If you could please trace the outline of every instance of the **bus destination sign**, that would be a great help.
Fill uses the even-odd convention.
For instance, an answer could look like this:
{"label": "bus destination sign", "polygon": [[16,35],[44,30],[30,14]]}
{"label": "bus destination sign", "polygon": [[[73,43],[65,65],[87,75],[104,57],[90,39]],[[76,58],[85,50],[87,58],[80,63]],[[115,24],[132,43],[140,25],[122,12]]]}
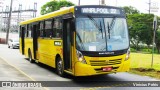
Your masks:
{"label": "bus destination sign", "polygon": [[86,13],[91,14],[120,14],[120,10],[119,9],[111,8],[81,8],[81,13],[88,14]]}

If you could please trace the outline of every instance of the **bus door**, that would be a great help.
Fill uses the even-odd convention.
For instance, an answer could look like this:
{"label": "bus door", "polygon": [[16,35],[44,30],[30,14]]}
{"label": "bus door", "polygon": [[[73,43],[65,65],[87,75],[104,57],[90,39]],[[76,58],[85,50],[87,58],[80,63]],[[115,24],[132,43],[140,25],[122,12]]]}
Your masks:
{"label": "bus door", "polygon": [[73,46],[72,42],[73,38],[72,40],[73,32],[72,34],[73,31],[71,27],[72,27],[71,22],[72,19],[70,18],[66,18],[64,19],[63,20],[63,53],[64,67],[65,70],[72,70],[72,46]]}
{"label": "bus door", "polygon": [[38,36],[37,34],[38,30],[38,24],[34,24],[33,27],[33,47],[34,59],[37,59],[36,55],[37,57],[37,52],[36,54],[38,47],[38,40],[37,42]]}
{"label": "bus door", "polygon": [[19,28],[21,29],[20,32],[21,43],[20,46],[21,44],[20,48],[22,49],[20,49],[22,53],[23,56],[24,54],[24,50],[25,46],[24,42],[25,34],[25,28],[26,27],[22,26]]}

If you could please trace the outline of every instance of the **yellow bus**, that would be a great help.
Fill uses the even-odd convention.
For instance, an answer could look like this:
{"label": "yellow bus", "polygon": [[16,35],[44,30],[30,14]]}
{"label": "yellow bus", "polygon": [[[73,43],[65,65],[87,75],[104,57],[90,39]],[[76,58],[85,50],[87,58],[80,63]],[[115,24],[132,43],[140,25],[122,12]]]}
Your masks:
{"label": "yellow bus", "polygon": [[42,63],[52,67],[56,68],[58,75],[62,76],[66,73],[70,74],[74,76],[85,76],[105,74],[120,72],[124,72],[129,71],[130,63],[130,59],[129,38],[127,25],[125,13],[123,9],[118,7],[109,6],[89,5],[82,6],[77,6],[67,7],[53,12],[48,14],[44,15],[28,20],[24,21],[20,23],[20,52],[28,58],[30,62],[34,62],[34,61]]}

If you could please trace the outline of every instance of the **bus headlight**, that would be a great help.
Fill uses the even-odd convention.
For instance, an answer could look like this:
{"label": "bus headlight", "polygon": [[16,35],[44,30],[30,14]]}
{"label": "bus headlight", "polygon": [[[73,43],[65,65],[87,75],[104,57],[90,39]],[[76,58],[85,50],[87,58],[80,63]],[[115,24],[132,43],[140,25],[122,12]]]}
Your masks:
{"label": "bus headlight", "polygon": [[77,49],[77,57],[80,62],[84,64],[86,64],[86,60],[84,58],[83,54],[79,51]]}
{"label": "bus headlight", "polygon": [[130,57],[130,47],[127,51],[125,60],[128,60]]}

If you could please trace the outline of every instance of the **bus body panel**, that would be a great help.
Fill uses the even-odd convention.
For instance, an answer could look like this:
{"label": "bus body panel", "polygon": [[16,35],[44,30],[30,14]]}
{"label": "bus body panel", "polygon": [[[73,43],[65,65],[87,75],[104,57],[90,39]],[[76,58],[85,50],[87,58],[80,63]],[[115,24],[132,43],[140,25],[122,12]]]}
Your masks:
{"label": "bus body panel", "polygon": [[22,44],[22,38],[19,38],[19,43],[20,43],[19,47],[19,51],[22,55],[22,47],[21,42]]}
{"label": "bus body panel", "polygon": [[[40,38],[38,40],[38,58],[39,62],[43,63],[50,66],[55,67],[55,58],[58,53],[60,56],[63,56],[62,51],[62,43],[63,43],[62,40],[58,39],[57,40],[53,39],[47,39],[49,38],[44,39]],[[55,45],[55,42],[60,42],[61,44],[61,45]]]}
{"label": "bus body panel", "polygon": [[25,44],[24,54],[25,53],[24,55],[27,57],[29,57],[28,52],[29,52],[29,48],[30,49],[32,56],[33,59],[33,42],[32,44],[33,40],[30,38],[25,38],[24,44]]}
{"label": "bus body panel", "polygon": [[[75,64],[77,61],[76,49],[75,45],[76,47],[75,42],[74,45],[70,48],[72,48],[72,73],[76,74],[75,73]],[[76,34],[74,32],[73,38],[74,36],[74,42],[75,40]]]}

